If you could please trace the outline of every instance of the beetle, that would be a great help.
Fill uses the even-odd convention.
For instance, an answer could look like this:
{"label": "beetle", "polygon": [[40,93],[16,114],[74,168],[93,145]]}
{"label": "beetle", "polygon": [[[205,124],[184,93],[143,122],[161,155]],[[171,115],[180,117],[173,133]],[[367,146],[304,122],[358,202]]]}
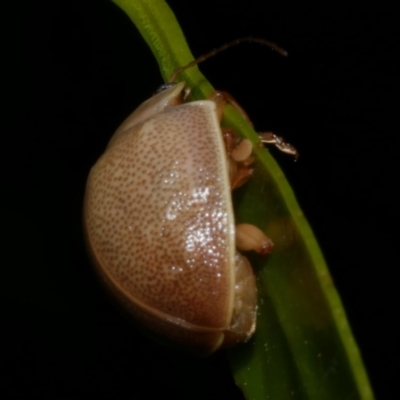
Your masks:
{"label": "beetle", "polygon": [[[269,254],[273,246],[272,241],[257,227],[244,223],[235,226],[231,195],[232,190],[244,184],[252,175],[252,143],[246,139],[239,139],[232,130],[219,127],[225,103],[230,103],[246,117],[244,112],[230,95],[216,90],[207,100],[186,102],[187,94],[184,82],[175,83],[176,78],[182,71],[231,46],[250,39],[244,38],[227,44],[203,56],[177,71],[155,95],[143,103],[121,124],[112,137],[104,153],[92,168],[87,181],[84,203],[84,224],[87,243],[96,268],[111,293],[129,314],[156,338],[165,338],[171,344],[199,355],[208,355],[221,348],[229,347],[248,340],[255,330],[257,302],[255,277],[248,260],[239,252],[253,250],[261,254]],[[263,142],[275,143],[284,152],[295,154],[295,149],[273,134],[267,134],[262,137]],[[270,42],[262,41],[276,49]]]}

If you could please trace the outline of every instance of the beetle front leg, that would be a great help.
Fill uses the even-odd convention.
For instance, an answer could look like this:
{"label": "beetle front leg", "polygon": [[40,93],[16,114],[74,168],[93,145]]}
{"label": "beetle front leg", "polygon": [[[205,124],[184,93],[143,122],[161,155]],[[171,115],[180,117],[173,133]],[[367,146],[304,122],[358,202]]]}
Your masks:
{"label": "beetle front leg", "polygon": [[[217,106],[217,115],[220,121],[222,120],[222,116],[225,105],[228,104],[235,108],[250,125],[253,126],[252,122],[245,111],[234,98],[233,96],[226,92],[222,91],[214,91],[209,97],[208,99],[214,101]],[[299,155],[295,147],[288,143],[283,140],[283,138],[277,135],[272,132],[258,132],[258,136],[263,144],[273,144],[281,151],[285,153],[293,155],[297,161]]]}
{"label": "beetle front leg", "polygon": [[239,112],[242,116],[249,124],[253,126],[252,122],[245,111],[234,98],[233,96],[226,92],[217,90],[212,93],[208,98],[210,100],[215,102],[217,106],[217,115],[220,121],[222,120],[222,116],[225,105],[229,104]]}
{"label": "beetle front leg", "polygon": [[295,147],[294,147],[290,144],[284,141],[283,138],[277,135],[272,132],[261,132],[263,133],[258,133],[258,135],[260,139],[263,144],[273,144],[281,151],[285,153],[293,155],[295,157],[296,161],[299,155]]}

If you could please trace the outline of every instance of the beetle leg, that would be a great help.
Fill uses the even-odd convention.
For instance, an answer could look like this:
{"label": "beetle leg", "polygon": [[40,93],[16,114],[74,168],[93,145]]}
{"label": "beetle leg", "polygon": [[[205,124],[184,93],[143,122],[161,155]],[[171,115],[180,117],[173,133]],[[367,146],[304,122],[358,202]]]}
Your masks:
{"label": "beetle leg", "polygon": [[253,146],[250,140],[246,139],[238,138],[233,130],[229,128],[222,128],[223,139],[225,144],[227,155],[231,157],[234,161],[239,162],[246,162],[246,160],[250,159],[252,154]]}
{"label": "beetle leg", "polygon": [[245,161],[251,158],[251,156],[253,147],[251,141],[247,139],[243,139],[232,149],[231,153],[231,157],[237,162],[247,162]]}
{"label": "beetle leg", "polygon": [[231,158],[236,165],[236,173],[234,174],[234,178],[231,183],[232,190],[242,185],[249,179],[253,172],[253,168],[250,168],[254,160],[252,156],[252,151],[253,147],[251,142],[247,139],[242,139],[231,152]]}
{"label": "beetle leg", "polygon": [[260,229],[253,225],[245,223],[240,224],[236,225],[236,246],[239,250],[246,251],[255,251],[261,255],[266,255],[271,252],[273,247],[273,243]]}
{"label": "beetle leg", "polygon": [[230,327],[224,333],[224,340],[223,347],[229,347],[239,342],[247,340],[255,330],[256,321],[257,291],[256,282],[254,274],[250,264],[246,257],[237,252],[236,251],[235,260],[235,290],[234,295],[233,314]]}
{"label": "beetle leg", "polygon": [[[227,153],[229,158],[231,185],[232,190],[244,184],[250,177],[254,171],[250,167],[253,161],[253,159],[251,155],[253,146],[250,140],[238,138],[233,130],[228,128],[222,128],[223,136]],[[217,116],[221,121],[224,108],[227,103],[233,106],[251,126],[252,124],[246,112],[229,93],[222,91],[214,91],[208,98],[217,104]]]}
{"label": "beetle leg", "polygon": [[223,128],[222,131],[229,164],[229,170],[231,186],[232,190],[244,184],[249,179],[254,170],[250,167],[253,162],[252,151],[253,147],[251,142],[247,139],[241,139],[237,137],[234,131],[228,128]]}
{"label": "beetle leg", "polygon": [[227,155],[229,156],[230,158],[233,150],[237,145],[238,138],[233,130],[229,128],[221,128],[223,138]]}
{"label": "beetle leg", "polygon": [[288,143],[284,142],[283,138],[277,135],[272,132],[261,132],[263,133],[258,133],[258,135],[260,139],[263,144],[273,144],[280,150],[285,153],[293,155],[295,157],[296,161],[299,155],[295,147]]}
{"label": "beetle leg", "polygon": [[214,91],[207,99],[214,101],[217,105],[217,114],[220,121],[222,120],[222,116],[224,108],[227,103],[236,109],[249,124],[253,126],[252,122],[245,111],[238,103],[233,97],[233,96],[226,92],[222,91]]}
{"label": "beetle leg", "polygon": [[248,180],[251,176],[253,172],[253,169],[247,168],[240,166],[242,168],[237,168],[235,172],[235,174],[232,180],[231,181],[231,189],[233,190],[241,186],[248,181]]}
{"label": "beetle leg", "polygon": [[[233,96],[226,92],[222,91],[215,91],[209,96],[209,100],[214,101],[217,105],[217,114],[220,121],[222,120],[222,116],[224,108],[227,103],[234,107],[251,126],[253,126],[252,122],[245,111],[234,98]],[[299,155],[295,147],[290,144],[285,142],[282,137],[277,135],[272,132],[262,132],[257,134],[263,144],[273,144],[280,150],[285,153],[293,155],[297,161]]]}

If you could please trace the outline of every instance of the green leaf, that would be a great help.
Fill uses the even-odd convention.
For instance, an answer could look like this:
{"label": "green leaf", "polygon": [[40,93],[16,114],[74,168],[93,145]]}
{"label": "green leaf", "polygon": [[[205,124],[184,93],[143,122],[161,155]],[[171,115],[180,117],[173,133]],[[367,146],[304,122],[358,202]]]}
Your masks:
{"label": "green leaf", "polygon": [[[223,123],[235,129],[239,134],[252,140],[255,145],[255,173],[251,180],[233,195],[237,222],[245,221],[257,225],[273,239],[275,246],[272,256],[265,258],[254,256],[249,257],[257,275],[259,292],[259,308],[256,333],[249,342],[227,351],[236,382],[241,388],[247,399],[373,399],[373,395],[359,351],[346,318],[345,312],[313,233],[307,222],[283,173],[268,151],[258,145],[258,136],[236,111],[227,106]],[[163,0],[112,0],[128,14],[155,55],[165,81],[177,68],[189,63],[193,58],[178,23],[168,5]],[[213,89],[197,68],[193,66],[180,75],[191,89],[193,99],[207,97]]]}

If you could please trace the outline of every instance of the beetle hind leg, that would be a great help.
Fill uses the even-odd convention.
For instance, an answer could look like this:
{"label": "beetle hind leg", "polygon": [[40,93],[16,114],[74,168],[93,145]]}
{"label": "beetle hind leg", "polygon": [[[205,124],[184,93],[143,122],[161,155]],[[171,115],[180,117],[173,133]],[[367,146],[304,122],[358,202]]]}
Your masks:
{"label": "beetle hind leg", "polygon": [[254,331],[256,323],[257,297],[257,290],[255,277],[253,271],[247,258],[237,252],[235,258],[235,285],[234,296],[233,313],[230,326],[224,333],[224,341],[221,347],[230,347],[240,342],[248,340]]}

